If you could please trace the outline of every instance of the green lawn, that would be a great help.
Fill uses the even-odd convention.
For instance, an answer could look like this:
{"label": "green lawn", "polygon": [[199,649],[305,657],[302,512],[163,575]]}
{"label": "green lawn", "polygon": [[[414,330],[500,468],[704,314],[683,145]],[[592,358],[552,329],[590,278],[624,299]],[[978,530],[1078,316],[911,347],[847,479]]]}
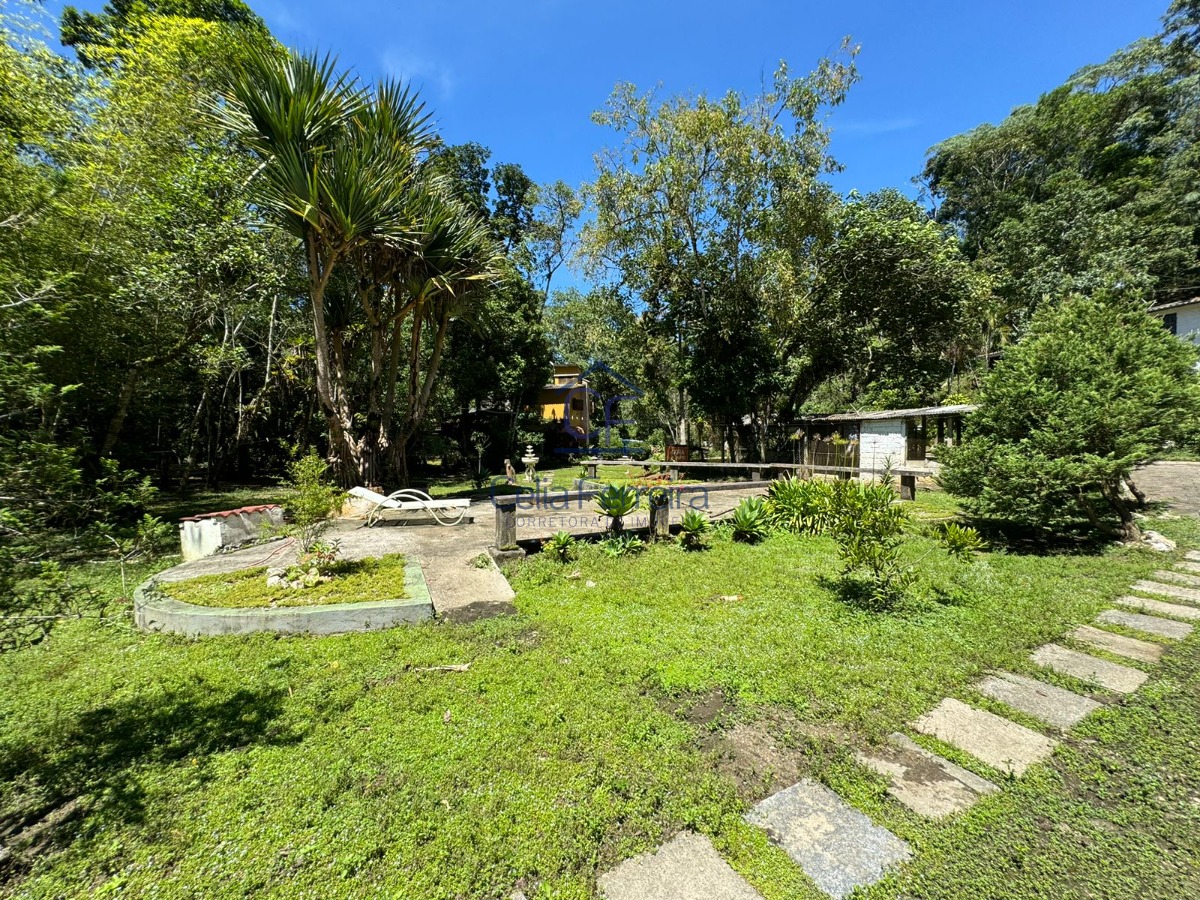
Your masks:
{"label": "green lawn", "polygon": [[[1136,579],[1163,565],[1163,556],[1118,547],[1102,555],[1033,556],[992,551],[965,569],[936,552],[926,559],[927,580],[912,601],[890,613],[869,613],[841,604],[822,581],[838,568],[828,539],[779,536],[752,547],[718,537],[704,554],[658,546],[635,558],[612,560],[592,548],[567,565],[532,559],[514,575],[519,616],[464,625],[433,624],[330,639],[238,637],[193,641],[136,633],[126,619],[68,624],[37,648],[0,657],[0,823],[37,817],[77,799],[51,845],[26,868],[0,869],[0,893],[16,896],[505,898],[519,885],[530,898],[591,898],[597,873],[687,827],[703,831],[768,900],[820,897],[795,866],[740,817],[754,797],[801,776],[819,778],[914,845],[915,862],[868,893],[874,898],[1184,897],[1200,893],[1200,639],[1182,643],[1132,700],[1093,716],[1052,760],[947,824],[925,823],[885,795],[885,782],[853,763],[852,748],[881,738],[950,694],[975,702],[968,683],[989,668],[1029,671],[1028,650],[1092,616]],[[1200,522],[1162,519],[1155,528],[1200,547]],[[947,511],[946,498],[928,495],[917,507],[932,516]],[[778,768],[775,780],[746,765],[755,752]],[[932,545],[919,537],[907,549],[917,559]],[[425,671],[466,662],[469,671]]]}

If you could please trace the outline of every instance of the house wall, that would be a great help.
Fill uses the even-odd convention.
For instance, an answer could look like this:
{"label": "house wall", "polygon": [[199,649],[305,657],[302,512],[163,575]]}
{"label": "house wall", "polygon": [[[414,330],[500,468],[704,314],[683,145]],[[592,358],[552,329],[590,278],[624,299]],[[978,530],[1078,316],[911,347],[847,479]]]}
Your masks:
{"label": "house wall", "polygon": [[892,465],[899,466],[904,465],[907,451],[906,447],[905,424],[903,419],[863,420],[859,431],[861,479],[870,481],[873,476],[872,471],[879,471],[890,461]]}
{"label": "house wall", "polygon": [[1152,311],[1153,315],[1163,319],[1172,314],[1176,317],[1176,335],[1185,340],[1189,340],[1194,343],[1200,344],[1200,302],[1194,304],[1166,309],[1159,311]]}

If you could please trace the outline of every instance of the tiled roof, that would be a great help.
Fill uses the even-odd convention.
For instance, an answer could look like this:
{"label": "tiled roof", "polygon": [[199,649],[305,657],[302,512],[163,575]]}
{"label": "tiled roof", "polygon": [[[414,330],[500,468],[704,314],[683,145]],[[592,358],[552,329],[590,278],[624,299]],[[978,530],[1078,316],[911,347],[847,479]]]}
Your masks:
{"label": "tiled roof", "polygon": [[199,521],[205,519],[217,517],[225,518],[236,515],[256,513],[279,508],[279,504],[266,504],[262,505],[253,505],[231,510],[221,511],[184,517],[179,521]]}

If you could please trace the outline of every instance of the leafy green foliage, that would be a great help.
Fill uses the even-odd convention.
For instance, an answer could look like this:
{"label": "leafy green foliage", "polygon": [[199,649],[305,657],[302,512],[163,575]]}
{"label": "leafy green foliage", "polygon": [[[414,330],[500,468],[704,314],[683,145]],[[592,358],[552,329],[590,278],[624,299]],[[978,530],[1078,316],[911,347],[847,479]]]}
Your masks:
{"label": "leafy green foliage", "polygon": [[831,522],[831,506],[834,488],[830,482],[814,479],[802,479],[787,475],[771,482],[765,502],[767,515],[772,527],[797,534],[822,534]]}
{"label": "leafy green foliage", "polygon": [[992,347],[1008,342],[1026,328],[1039,306],[1119,281],[1148,290],[1158,302],[1194,297],[1200,278],[1195,204],[1200,185],[1200,147],[1195,140],[1196,84],[1200,74],[1200,58],[1187,42],[1196,36],[1194,3],[1175,3],[1161,35],[1137,41],[1102,64],[1086,67],[1033,105],[1018,108],[998,126],[984,125],[935,146],[923,173],[942,220],[962,230],[968,254],[995,277],[999,302],[985,311]]}
{"label": "leafy green foliage", "polygon": [[1137,536],[1132,513],[1120,494],[1135,465],[1154,458],[1192,429],[1200,413],[1200,378],[1194,368],[1198,357],[1194,348],[1170,335],[1136,300],[1103,295],[1095,297],[1077,296],[1038,312],[1025,339],[1010,350],[984,383],[977,412],[967,419],[964,443],[943,456],[942,482],[976,515],[1042,529],[1073,532],[1122,527],[1127,537]]}
{"label": "leafy green foliage", "polygon": [[290,467],[291,484],[295,491],[294,495],[288,502],[286,508],[291,518],[290,531],[297,540],[302,553],[311,554],[321,551],[320,539],[333,524],[330,518],[340,507],[344,498],[344,492],[327,482],[328,464],[315,453],[311,452],[295,460]]}
{"label": "leafy green foliage", "polygon": [[679,525],[679,539],[680,545],[684,550],[691,551],[699,550],[705,548],[705,538],[712,526],[705,514],[698,510],[688,509],[682,514]]}
{"label": "leafy green foliage", "polygon": [[630,485],[608,484],[595,498],[600,515],[610,518],[610,531],[617,533],[623,531],[623,521],[624,517],[635,511],[640,505],[640,493],[637,488]]}
{"label": "leafy green foliage", "polygon": [[634,555],[645,550],[647,545],[642,539],[632,532],[620,531],[612,531],[599,541],[598,545],[603,553],[607,556],[617,558]]}
{"label": "leafy green foliage", "polygon": [[901,550],[905,531],[910,519],[889,486],[851,481],[833,482],[829,513],[831,534],[838,543],[839,556],[842,561],[841,588],[845,594],[875,608],[888,608],[903,598],[905,591],[916,581],[916,569],[901,562]]}
{"label": "leafy green foliage", "polygon": [[729,519],[730,529],[735,540],[754,544],[766,537],[770,530],[770,524],[768,512],[765,502],[759,497],[748,497],[743,499],[733,511]]}
{"label": "leafy green foliage", "polygon": [[574,558],[577,552],[577,539],[568,531],[558,531],[543,542],[542,550],[560,562],[566,562]]}

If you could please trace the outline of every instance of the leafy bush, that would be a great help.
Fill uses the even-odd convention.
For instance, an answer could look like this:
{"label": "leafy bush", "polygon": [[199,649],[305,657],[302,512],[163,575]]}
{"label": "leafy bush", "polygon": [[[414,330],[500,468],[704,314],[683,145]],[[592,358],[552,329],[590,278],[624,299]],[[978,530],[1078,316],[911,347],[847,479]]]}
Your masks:
{"label": "leafy bush", "polygon": [[747,497],[734,509],[730,522],[734,539],[749,543],[757,542],[768,535],[770,528],[766,504],[760,497]]}
{"label": "leafy bush", "polygon": [[611,519],[610,526],[610,532],[618,533],[623,530],[623,518],[639,508],[640,498],[638,491],[631,486],[609,484],[596,497],[597,505],[601,514]]}
{"label": "leafy bush", "polygon": [[558,531],[543,543],[543,551],[561,562],[567,562],[575,556],[577,549],[577,539],[567,531]]}
{"label": "leafy bush", "polygon": [[612,532],[599,542],[600,549],[608,556],[617,558],[638,553],[645,549],[645,543],[633,533],[621,531],[622,532]]}
{"label": "leafy bush", "polygon": [[786,476],[771,483],[765,503],[768,518],[772,527],[798,534],[819,534],[824,532],[829,524],[832,490],[829,481],[807,480]]}
{"label": "leafy bush", "polygon": [[690,551],[702,549],[705,545],[705,536],[712,526],[704,514],[694,509],[689,509],[681,516],[679,540],[683,549]]}
{"label": "leafy bush", "polygon": [[1161,454],[1170,442],[1181,440],[1200,417],[1200,378],[1195,370],[1197,349],[1169,334],[1140,302],[1122,298],[1077,296],[1038,311],[1025,338],[1007,352],[982,386],[978,410],[967,419],[964,444],[940,451],[942,484],[975,515],[1055,532],[1094,532],[1118,526],[1128,540],[1140,536],[1131,510],[1121,494],[1135,466]]}
{"label": "leafy bush", "polygon": [[289,469],[292,484],[296,490],[296,494],[286,507],[292,519],[289,531],[298,540],[302,554],[310,554],[331,525],[330,516],[340,508],[344,496],[342,491],[325,481],[328,464],[315,453],[311,453],[292,462]]}
{"label": "leafy bush", "polygon": [[830,514],[830,532],[837,541],[843,565],[841,576],[842,587],[848,593],[863,593],[869,606],[886,607],[898,601],[916,578],[915,568],[903,566],[899,559],[903,533],[909,517],[898,503],[890,487],[878,484],[864,484],[853,481],[832,482]]}

